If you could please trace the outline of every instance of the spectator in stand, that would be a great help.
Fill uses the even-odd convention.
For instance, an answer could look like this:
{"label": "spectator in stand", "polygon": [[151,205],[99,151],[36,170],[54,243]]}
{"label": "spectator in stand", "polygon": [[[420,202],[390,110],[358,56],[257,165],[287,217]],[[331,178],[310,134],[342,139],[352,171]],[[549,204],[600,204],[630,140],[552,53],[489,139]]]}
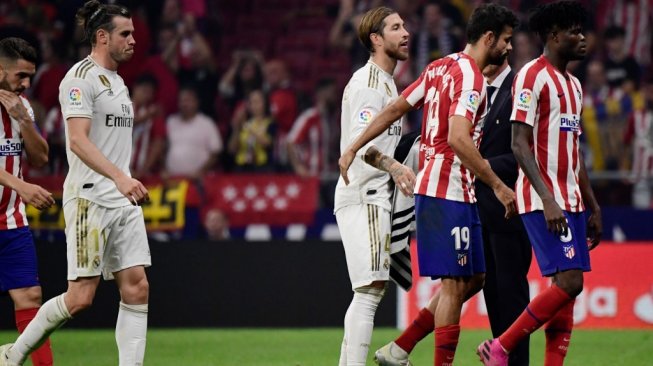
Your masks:
{"label": "spectator in stand", "polygon": [[329,45],[335,49],[340,49],[348,52],[352,63],[352,71],[357,70],[367,63],[369,56],[369,52],[358,40],[357,30],[364,13],[369,9],[383,5],[383,1],[379,0],[364,1],[348,0],[340,0],[338,15],[329,33]]}
{"label": "spectator in stand", "polygon": [[179,113],[169,117],[167,121],[167,130],[168,150],[166,155],[165,176],[183,177],[193,179],[199,179],[208,171],[213,169],[219,155],[223,149],[223,141],[214,121],[209,117],[199,111],[198,91],[192,86],[183,86],[180,91],[178,98]]}
{"label": "spectator in stand", "polygon": [[633,56],[629,55],[627,46],[625,40],[625,31],[622,27],[612,26],[605,30],[604,35],[606,49],[605,68],[608,83],[611,88],[620,88],[629,93],[634,91],[639,88],[640,66]]}
{"label": "spectator in stand", "polygon": [[247,95],[253,90],[262,89],[263,85],[263,58],[260,52],[252,50],[235,50],[232,54],[232,61],[228,69],[223,75],[219,84],[219,95],[233,108],[244,101]]}
{"label": "spectator in stand", "polygon": [[270,106],[270,110],[278,125],[280,134],[286,135],[291,128],[298,114],[297,98],[291,87],[291,79],[286,64],[281,60],[275,59],[267,62],[265,66],[265,87],[267,91]]}
{"label": "spectator in stand", "polygon": [[203,223],[206,233],[207,239],[211,241],[221,241],[226,240],[230,238],[229,225],[229,220],[223,211],[218,208],[211,208],[206,212]]}
{"label": "spectator in stand", "polygon": [[651,60],[651,46],[653,35],[653,1],[649,0],[606,0],[595,2],[599,5],[596,10],[599,29],[607,29],[611,24],[625,29],[625,41],[626,53],[635,57],[638,63],[642,65],[649,65]]}
{"label": "spectator in stand", "polygon": [[247,117],[245,121],[232,126],[233,131],[229,143],[229,151],[234,157],[234,167],[236,171],[259,172],[266,172],[274,170],[273,146],[275,141],[277,126],[275,121],[271,114],[269,103],[266,96],[262,90],[253,90],[248,96],[246,109],[247,111]]}
{"label": "spectator in stand", "polygon": [[64,53],[66,49],[65,44],[58,40],[49,38],[45,36],[41,38],[41,63],[37,70],[32,82],[33,86],[28,94],[31,99],[38,100],[46,112],[53,108],[59,108],[58,95],[58,86],[68,70],[67,66],[64,63]]}
{"label": "spectator in stand", "polygon": [[174,24],[164,23],[159,30],[157,38],[157,51],[154,55],[149,56],[140,69],[142,73],[149,73],[155,77],[159,86],[156,98],[157,102],[163,107],[165,116],[176,112],[179,85],[174,71],[170,66],[170,62],[175,59],[176,51],[176,47],[173,41],[176,35],[176,27]]}
{"label": "spectator in stand", "polygon": [[413,57],[416,74],[422,70],[431,62],[454,52],[458,47],[460,40],[450,32],[451,21],[443,14],[440,1],[431,0],[422,8],[423,14],[421,27],[418,33],[412,39],[411,52]]}
{"label": "spectator in stand", "polygon": [[629,152],[632,158],[631,162],[633,177],[632,203],[634,207],[642,209],[651,208],[653,203],[653,90],[653,74],[649,74],[642,87],[642,91],[644,98],[644,105],[632,113],[629,119],[624,138],[624,145],[628,147],[627,152]]}
{"label": "spectator in stand", "polygon": [[531,34],[522,30],[514,32],[512,41],[513,47],[513,51],[511,54],[511,68],[517,72],[527,63],[536,58],[539,52],[535,38],[531,36]]}
{"label": "spectator in stand", "polygon": [[134,120],[132,148],[132,158],[130,164],[130,169],[134,177],[138,179],[148,175],[158,174],[160,169],[159,165],[165,152],[166,142],[166,129],[165,120],[161,106],[157,104],[155,98],[158,84],[155,78],[149,74],[143,74],[136,80],[132,89],[132,100],[134,108]]}
{"label": "spectator in stand", "polygon": [[337,132],[336,127],[339,121],[338,108],[338,99],[335,80],[331,78],[326,78],[318,81],[315,90],[315,105],[303,112],[297,119],[287,137],[287,145],[289,160],[295,173],[301,176],[311,176],[318,177],[323,173],[337,171],[337,146],[329,142],[338,141],[339,137],[334,138]]}

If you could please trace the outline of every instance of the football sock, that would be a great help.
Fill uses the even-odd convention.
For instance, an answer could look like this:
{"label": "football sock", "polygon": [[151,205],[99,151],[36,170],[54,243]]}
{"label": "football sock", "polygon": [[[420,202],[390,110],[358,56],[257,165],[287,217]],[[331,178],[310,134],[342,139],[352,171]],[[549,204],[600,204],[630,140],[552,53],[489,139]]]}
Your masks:
{"label": "football sock", "polygon": [[460,332],[460,326],[457,324],[442,326],[435,329],[435,345],[434,366],[449,366],[453,364],[453,362],[457,346]]}
{"label": "football sock", "polygon": [[348,366],[365,366],[373,329],[375,312],[384,294],[384,289],[366,287],[364,288],[356,289],[345,319],[345,334],[347,346],[347,351],[346,358]]}
{"label": "football sock", "polygon": [[434,330],[434,314],[430,312],[427,308],[423,308],[418,314],[413,321],[395,341],[396,344],[402,349],[408,353],[412,352],[417,343],[429,334]]}
{"label": "football sock", "polygon": [[544,366],[562,366],[569,347],[570,340],[573,327],[573,312],[575,300],[571,300],[545,325],[546,345]]}
{"label": "football sock", "polygon": [[120,302],[115,334],[116,342],[118,346],[119,356],[119,366],[139,366],[143,365],[146,342],[148,308],[148,304],[131,305]]}
{"label": "football sock", "polygon": [[[49,339],[45,339],[47,340],[37,349],[32,353],[30,357],[34,366],[53,366],[53,358]],[[31,309],[15,310],[15,316],[17,331],[22,334],[27,326],[37,314],[39,308],[32,308]]]}
{"label": "football sock", "polygon": [[71,316],[64,302],[64,293],[45,302],[38,311],[33,319],[27,326],[22,333],[17,339],[12,347],[8,350],[7,355],[10,360],[16,363],[21,364],[25,362],[27,355],[40,346],[49,336],[55,330],[71,318]]}
{"label": "football sock", "polygon": [[503,348],[508,352],[512,351],[520,340],[526,335],[532,333],[556,315],[560,309],[572,300],[567,293],[554,284],[534,298],[514,323],[499,337],[499,341]]}

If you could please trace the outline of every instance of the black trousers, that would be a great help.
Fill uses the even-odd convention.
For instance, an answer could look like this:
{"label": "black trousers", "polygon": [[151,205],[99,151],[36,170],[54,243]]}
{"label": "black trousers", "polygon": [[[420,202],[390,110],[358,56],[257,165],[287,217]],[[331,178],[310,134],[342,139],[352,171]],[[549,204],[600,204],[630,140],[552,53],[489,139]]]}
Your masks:
{"label": "black trousers", "polygon": [[[532,257],[532,251],[529,239],[525,230],[506,232],[499,232],[491,230],[483,225],[482,231],[487,272],[483,291],[488,312],[492,333],[495,338],[501,335],[518,317],[529,303],[529,288],[527,276]],[[510,354],[509,361],[509,366],[520,366],[529,364],[529,337],[525,337]]]}

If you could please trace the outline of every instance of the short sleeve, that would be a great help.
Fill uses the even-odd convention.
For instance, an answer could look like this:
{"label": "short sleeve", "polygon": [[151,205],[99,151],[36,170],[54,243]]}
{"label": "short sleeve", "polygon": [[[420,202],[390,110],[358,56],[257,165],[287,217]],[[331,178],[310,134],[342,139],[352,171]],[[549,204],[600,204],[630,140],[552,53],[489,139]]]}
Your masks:
{"label": "short sleeve", "polygon": [[525,123],[531,126],[534,126],[537,113],[538,103],[539,96],[534,82],[529,83],[522,70],[518,74],[513,82],[513,98],[512,102],[513,106],[510,121]]}
{"label": "short sleeve", "polygon": [[360,135],[367,127],[374,118],[379,114],[383,107],[383,96],[377,90],[369,88],[363,88],[357,90],[351,95],[350,110],[352,114],[350,122],[351,139],[350,143]]}
{"label": "short sleeve", "polygon": [[60,87],[60,103],[64,120],[73,117],[83,117],[92,118],[93,112],[94,94],[92,85],[86,80],[78,78],[71,78],[73,79],[64,80]]}
{"label": "short sleeve", "polygon": [[451,103],[448,116],[460,116],[465,118],[474,124],[477,114],[481,113],[484,105],[483,100],[485,92],[484,88],[486,83],[481,73],[475,71],[465,63],[461,63],[461,70],[452,75],[453,83],[453,90]]}
{"label": "short sleeve", "polygon": [[424,100],[425,94],[425,78],[427,67],[422,73],[419,78],[407,87],[401,94],[412,107],[418,108],[422,105]]}

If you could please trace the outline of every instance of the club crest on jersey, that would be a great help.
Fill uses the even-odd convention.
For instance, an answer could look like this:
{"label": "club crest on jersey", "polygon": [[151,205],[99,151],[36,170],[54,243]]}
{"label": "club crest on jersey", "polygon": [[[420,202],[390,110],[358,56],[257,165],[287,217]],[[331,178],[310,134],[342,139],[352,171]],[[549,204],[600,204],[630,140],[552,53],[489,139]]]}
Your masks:
{"label": "club crest on jersey", "polygon": [[531,105],[531,100],[533,100],[533,92],[529,89],[525,89],[521,91],[517,97],[517,109],[520,109],[526,111],[530,109]]}
{"label": "club crest on jersey", "polygon": [[20,156],[22,153],[22,149],[23,145],[21,140],[18,138],[13,138],[11,139],[7,139],[1,140],[0,147],[0,156]]}
{"label": "club crest on jersey", "polygon": [[563,252],[566,257],[570,259],[572,259],[575,255],[575,250],[573,246],[574,245],[567,245],[563,246]]}
{"label": "club crest on jersey", "polygon": [[474,112],[476,112],[480,104],[480,99],[481,101],[480,95],[477,91],[473,90],[468,95],[466,99],[466,107],[469,111]]}
{"label": "club crest on jersey", "polygon": [[364,109],[360,111],[359,116],[359,122],[366,123],[364,124],[370,123],[373,117],[373,114],[371,110],[367,109]]}
{"label": "club crest on jersey", "polygon": [[580,132],[580,119],[578,115],[572,114],[566,114],[561,114],[560,127],[560,131],[571,132]]}
{"label": "club crest on jersey", "polygon": [[457,261],[460,266],[465,266],[467,263],[468,258],[466,253],[460,253],[456,256],[458,257]]}
{"label": "club crest on jersey", "polygon": [[76,87],[71,87],[68,94],[69,100],[69,105],[72,107],[81,107],[82,103],[82,92],[80,88]]}

